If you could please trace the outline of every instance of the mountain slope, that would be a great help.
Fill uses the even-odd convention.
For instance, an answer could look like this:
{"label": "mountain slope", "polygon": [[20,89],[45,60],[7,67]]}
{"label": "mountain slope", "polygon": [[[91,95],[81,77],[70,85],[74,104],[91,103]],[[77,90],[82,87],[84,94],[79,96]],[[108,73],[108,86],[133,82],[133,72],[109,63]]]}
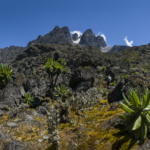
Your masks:
{"label": "mountain slope", "polygon": [[47,34],[43,36],[39,35],[38,38],[34,40],[29,42],[27,45],[27,47],[34,45],[38,43],[42,43],[55,44],[68,43],[72,43],[72,42],[69,29],[68,28],[68,27],[59,28],[57,25],[52,31]]}
{"label": "mountain slope", "polygon": [[26,47],[11,46],[10,47],[6,47],[2,49],[0,49],[0,63],[10,63],[14,58],[15,60],[15,57],[26,49]]}

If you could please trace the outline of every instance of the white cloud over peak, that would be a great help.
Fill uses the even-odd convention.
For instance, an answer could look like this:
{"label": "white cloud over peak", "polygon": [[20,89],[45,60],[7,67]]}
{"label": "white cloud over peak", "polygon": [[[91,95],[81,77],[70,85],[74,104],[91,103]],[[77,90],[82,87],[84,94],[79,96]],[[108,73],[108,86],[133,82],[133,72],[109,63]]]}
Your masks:
{"label": "white cloud over peak", "polygon": [[80,31],[74,30],[76,31],[71,31],[71,34],[73,34],[77,33],[79,38],[83,33]]}
{"label": "white cloud over peak", "polygon": [[103,38],[106,43],[106,36],[103,34],[99,35],[102,37],[103,37]]}
{"label": "white cloud over peak", "polygon": [[99,36],[103,37],[103,38],[106,43],[106,37],[103,33],[102,35],[101,32],[97,32],[99,33],[95,35],[96,37]]}
{"label": "white cloud over peak", "polygon": [[129,42],[127,38],[127,35],[124,40],[126,42],[127,46],[128,46],[132,47],[133,41],[131,41]]}
{"label": "white cloud over peak", "polygon": [[99,36],[101,32],[97,32],[99,33],[95,36]]}

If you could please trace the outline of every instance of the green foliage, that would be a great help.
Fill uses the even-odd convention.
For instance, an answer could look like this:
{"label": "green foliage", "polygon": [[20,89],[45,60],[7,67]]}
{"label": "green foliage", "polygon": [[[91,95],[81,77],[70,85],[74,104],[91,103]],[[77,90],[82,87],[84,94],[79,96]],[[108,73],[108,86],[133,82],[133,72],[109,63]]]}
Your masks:
{"label": "green foliage", "polygon": [[6,84],[10,82],[8,81],[13,79],[11,77],[14,73],[14,72],[10,67],[8,64],[2,64],[1,62],[0,67],[0,84],[4,84],[2,83]]}
{"label": "green foliage", "polygon": [[70,90],[63,84],[60,86],[55,87],[56,95],[55,93],[53,94],[57,97],[61,97],[62,99],[62,97],[67,98],[68,97],[67,92]]}
{"label": "green foliage", "polygon": [[96,88],[98,92],[100,92],[100,88]]}
{"label": "green foliage", "polygon": [[132,64],[133,67],[136,67],[136,64]]}
{"label": "green foliage", "polygon": [[130,61],[130,59],[127,59],[128,64]]}
{"label": "green foliage", "polygon": [[139,73],[137,72],[133,73],[136,75]]}
{"label": "green foliage", "polygon": [[23,99],[22,103],[23,102],[30,106],[32,105],[32,102],[33,100],[34,102],[33,97],[31,97],[31,93],[27,92],[28,93],[25,93],[24,97],[26,97],[21,99]]}
{"label": "green foliage", "polygon": [[102,70],[105,70],[106,68],[106,66],[102,66]]}
{"label": "green foliage", "polygon": [[64,64],[64,60],[59,58],[59,62],[56,61],[51,58],[49,59],[48,59],[44,67],[46,68],[46,72],[49,73],[51,73],[55,71],[59,74],[62,73],[67,73],[67,69],[63,67],[65,66],[61,65]]}
{"label": "green foliage", "polygon": [[103,96],[106,96],[108,93],[108,91],[106,90],[103,91]]}
{"label": "green foliage", "polygon": [[59,64],[60,63],[62,65],[66,65],[66,61],[64,59],[60,58],[57,60]]}
{"label": "green foliage", "polygon": [[143,67],[143,72],[147,72],[147,69]]}
{"label": "green foliage", "polygon": [[123,77],[124,79],[128,77],[127,75],[122,75],[122,79]]}
{"label": "green foliage", "polygon": [[139,138],[143,141],[145,140],[147,133],[147,129],[150,124],[150,116],[148,112],[150,111],[150,94],[148,90],[149,89],[144,88],[143,91],[143,99],[141,99],[139,90],[136,89],[135,91],[132,89],[129,90],[130,103],[127,99],[123,93],[123,96],[126,104],[120,102],[120,104],[123,110],[129,114],[124,114],[120,115],[121,118],[125,120],[125,122],[123,122],[127,125],[126,127],[126,131],[130,132],[129,133],[133,132],[136,138],[139,139]]}
{"label": "green foliage", "polygon": [[111,82],[110,85],[115,86],[117,84],[115,82]]}

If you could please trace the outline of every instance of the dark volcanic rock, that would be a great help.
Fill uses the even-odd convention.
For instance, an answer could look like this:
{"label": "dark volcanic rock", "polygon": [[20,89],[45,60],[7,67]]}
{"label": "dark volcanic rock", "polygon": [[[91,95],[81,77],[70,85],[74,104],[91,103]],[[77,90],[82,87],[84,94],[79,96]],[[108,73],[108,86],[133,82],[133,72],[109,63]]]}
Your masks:
{"label": "dark volcanic rock", "polygon": [[71,77],[70,82],[69,84],[72,89],[73,87],[73,90],[77,92],[81,92],[82,90],[85,91],[89,89],[89,88],[93,86],[94,80],[94,75],[93,71],[89,68],[77,68],[79,69],[75,69]]}
{"label": "dark volcanic rock", "polygon": [[142,97],[143,89],[143,87],[148,87],[146,88],[150,89],[149,84],[149,80],[143,78],[139,76],[135,76],[137,75],[133,76],[132,76],[124,80],[120,81],[117,85],[113,90],[113,91],[108,94],[108,102],[111,103],[118,101],[124,100],[123,99],[122,93],[124,93],[127,98],[129,98],[128,93],[129,89],[133,89],[138,88],[140,91]]}
{"label": "dark volcanic rock", "polygon": [[15,86],[11,84],[7,84],[5,88],[4,88],[2,92],[2,96],[0,98],[1,103],[5,105],[8,105],[10,107],[14,107],[19,106],[21,97],[22,97],[22,93],[21,92],[20,87]]}
{"label": "dark volcanic rock", "polygon": [[79,40],[77,39],[79,38],[77,33],[73,34],[72,37],[73,41]]}
{"label": "dark volcanic rock", "polygon": [[55,44],[68,43],[72,43],[69,29],[68,28],[68,27],[59,28],[57,25],[53,30],[54,31],[52,31],[47,34],[43,36],[39,35],[41,36],[38,36],[38,38],[34,40],[29,42],[27,46],[28,47],[34,45],[38,43],[44,43]]}
{"label": "dark volcanic rock", "polygon": [[107,46],[105,41],[104,41],[103,37],[99,36],[96,37],[92,31],[93,30],[89,29],[88,30],[87,29],[81,37],[80,43],[78,44],[85,46],[94,46],[99,48],[102,47],[106,47]]}

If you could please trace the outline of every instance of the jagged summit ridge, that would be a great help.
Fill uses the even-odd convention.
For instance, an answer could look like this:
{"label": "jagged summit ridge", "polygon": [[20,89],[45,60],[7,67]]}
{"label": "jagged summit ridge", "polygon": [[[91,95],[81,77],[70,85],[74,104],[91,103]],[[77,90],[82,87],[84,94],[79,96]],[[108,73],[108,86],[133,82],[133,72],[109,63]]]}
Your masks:
{"label": "jagged summit ridge", "polygon": [[69,43],[72,44],[72,42],[70,34],[69,28],[65,26],[65,27],[60,28],[57,26],[55,26],[55,27],[52,31],[47,34],[43,36],[39,35],[41,36],[38,36],[38,38],[34,40],[29,42],[27,45],[27,47],[34,45],[38,43],[42,43],[55,44]]}
{"label": "jagged summit ridge", "polygon": [[106,47],[107,45],[103,38],[104,37],[99,36],[95,36],[95,34],[91,31],[93,30],[89,29],[85,31],[81,37],[81,39],[79,43],[80,45],[87,46],[95,46],[99,48],[102,47]]}

